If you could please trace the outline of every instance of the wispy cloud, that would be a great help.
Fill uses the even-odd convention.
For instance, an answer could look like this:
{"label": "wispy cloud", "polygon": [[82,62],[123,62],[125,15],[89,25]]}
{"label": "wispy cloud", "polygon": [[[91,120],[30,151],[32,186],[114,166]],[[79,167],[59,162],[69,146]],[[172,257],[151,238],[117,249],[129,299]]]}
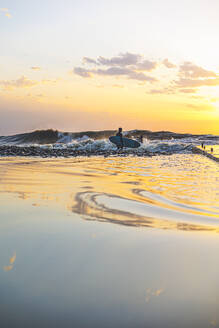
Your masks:
{"label": "wispy cloud", "polygon": [[97,65],[97,61],[91,58],[87,57],[83,57],[83,63],[86,64],[92,64]]}
{"label": "wispy cloud", "polygon": [[[161,90],[154,90],[150,93],[179,93],[192,94],[197,92],[198,88],[206,86],[209,87],[219,86],[219,75],[212,70],[208,70],[202,67],[190,62],[184,62],[179,65],[174,79],[174,76],[169,82],[168,86]],[[165,65],[167,64],[169,67],[169,62],[165,61]]]}
{"label": "wispy cloud", "polygon": [[6,17],[11,18],[12,18],[12,15],[10,13],[8,8],[0,8],[0,11],[3,12]]}
{"label": "wispy cloud", "polygon": [[167,67],[168,68],[176,68],[177,66],[176,65],[172,63],[166,58],[167,59],[165,59],[162,61],[163,65]]}
{"label": "wispy cloud", "polygon": [[179,90],[180,92],[189,94],[192,93],[196,93],[197,91],[197,89],[188,88],[186,89],[181,89]]}
{"label": "wispy cloud", "polygon": [[215,72],[208,70],[205,69],[192,63],[193,62],[185,62],[179,66],[179,75],[186,78],[202,78],[217,77],[217,75]]}
{"label": "wispy cloud", "polygon": [[181,88],[191,88],[205,86],[218,86],[219,84],[219,77],[211,79],[198,79],[180,78],[180,79],[175,81],[176,86],[177,86]]}
{"label": "wispy cloud", "polygon": [[146,92],[149,94],[167,94],[165,95],[175,94],[176,92],[176,90],[172,87],[163,87],[165,88],[156,89],[152,89]]}
{"label": "wispy cloud", "polygon": [[0,80],[0,86],[1,86],[6,90],[11,90],[15,88],[25,88],[34,86],[38,84],[39,82],[31,80],[24,76],[23,76],[15,80]]}
{"label": "wispy cloud", "polygon": [[179,66],[178,75],[178,79],[172,82],[174,82],[176,88],[179,88],[180,93],[181,92],[188,93],[192,93],[197,91],[197,88],[205,86],[218,86],[219,84],[219,77],[214,71],[208,70],[191,62],[186,61],[188,62],[185,62]]}
{"label": "wispy cloud", "polygon": [[54,80],[44,79],[40,81],[32,80],[24,76],[21,76],[21,77],[15,80],[0,80],[0,87],[4,88],[3,89],[8,91],[19,88],[27,88],[35,86],[39,84],[57,83],[57,80]]}

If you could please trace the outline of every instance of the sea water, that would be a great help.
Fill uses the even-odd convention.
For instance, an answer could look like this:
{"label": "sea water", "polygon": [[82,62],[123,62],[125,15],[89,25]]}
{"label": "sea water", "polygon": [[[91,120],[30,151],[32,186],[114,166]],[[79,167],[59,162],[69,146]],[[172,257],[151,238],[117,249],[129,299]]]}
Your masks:
{"label": "sea water", "polygon": [[218,262],[219,246],[219,164],[200,155],[188,154],[175,154],[171,156],[137,157],[80,157],[71,159],[11,158],[1,158],[0,165],[0,315],[1,327],[165,327],[215,327],[219,325],[218,307],[219,303],[219,266]]}

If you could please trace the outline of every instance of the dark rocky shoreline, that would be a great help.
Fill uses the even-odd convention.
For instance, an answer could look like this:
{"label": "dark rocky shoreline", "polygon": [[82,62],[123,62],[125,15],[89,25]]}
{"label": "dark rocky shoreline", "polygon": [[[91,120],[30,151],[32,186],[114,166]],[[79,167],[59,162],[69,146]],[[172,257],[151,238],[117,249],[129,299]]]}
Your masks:
{"label": "dark rocky shoreline", "polygon": [[[0,145],[0,157],[30,157],[53,158],[65,158],[82,156],[86,157],[97,156],[102,156],[106,157],[113,156],[117,156],[121,157],[128,156],[149,157],[161,155],[173,155],[174,153],[170,151],[165,151],[167,152],[162,151],[154,153],[150,152],[146,150],[138,149],[109,150],[106,151],[102,150],[88,151],[90,150],[77,150],[69,148],[55,149],[57,148],[43,148],[39,146],[27,146],[5,145]],[[191,149],[191,153],[196,154],[203,155],[219,163],[219,159],[211,154],[194,146]]]}
{"label": "dark rocky shoreline", "polygon": [[[40,157],[44,158],[59,157],[65,157],[90,156],[127,156],[131,155],[140,156],[150,156],[148,157],[159,155],[159,153],[152,153],[148,151],[144,150],[144,151],[136,149],[112,150],[105,151],[103,150],[87,151],[89,150],[77,150],[69,148],[58,149],[54,148],[44,148],[37,146],[26,146],[28,147],[23,146],[7,145],[2,145],[0,148],[0,157],[4,156],[5,157],[13,157],[17,156],[30,157]],[[162,154],[170,155],[173,153],[167,153],[159,152]]]}

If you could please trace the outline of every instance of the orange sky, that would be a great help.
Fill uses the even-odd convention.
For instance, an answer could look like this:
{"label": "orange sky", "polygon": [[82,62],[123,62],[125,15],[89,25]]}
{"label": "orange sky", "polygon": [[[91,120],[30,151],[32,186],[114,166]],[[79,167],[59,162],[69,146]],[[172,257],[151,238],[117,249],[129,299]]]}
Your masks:
{"label": "orange sky", "polygon": [[95,0],[91,3],[85,0],[78,4],[67,1],[64,7],[56,0],[46,2],[43,12],[40,4],[33,1],[15,0],[8,9],[6,2],[0,9],[0,34],[3,49],[0,55],[1,78],[0,83],[0,113],[1,117],[0,134],[10,134],[34,129],[51,128],[69,131],[115,129],[120,126],[126,129],[171,130],[177,132],[204,133],[219,134],[219,51],[217,46],[219,25],[216,13],[219,8],[218,2],[213,0],[210,7],[206,1],[186,1],[178,5],[172,0],[163,1],[159,0],[145,2],[137,0],[135,3],[128,0],[125,7],[123,1],[101,2]]}

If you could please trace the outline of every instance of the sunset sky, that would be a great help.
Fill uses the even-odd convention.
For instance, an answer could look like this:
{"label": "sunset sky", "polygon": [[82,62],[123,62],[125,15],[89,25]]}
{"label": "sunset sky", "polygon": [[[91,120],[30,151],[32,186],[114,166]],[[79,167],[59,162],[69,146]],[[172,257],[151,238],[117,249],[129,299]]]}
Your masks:
{"label": "sunset sky", "polygon": [[170,130],[176,132],[207,133],[219,134],[219,0],[109,0],[66,0],[62,1],[52,0],[37,1],[29,0],[0,0],[0,37],[1,41],[0,62],[0,135],[10,134],[40,129],[51,128],[68,131],[115,129],[121,126],[125,129]]}

